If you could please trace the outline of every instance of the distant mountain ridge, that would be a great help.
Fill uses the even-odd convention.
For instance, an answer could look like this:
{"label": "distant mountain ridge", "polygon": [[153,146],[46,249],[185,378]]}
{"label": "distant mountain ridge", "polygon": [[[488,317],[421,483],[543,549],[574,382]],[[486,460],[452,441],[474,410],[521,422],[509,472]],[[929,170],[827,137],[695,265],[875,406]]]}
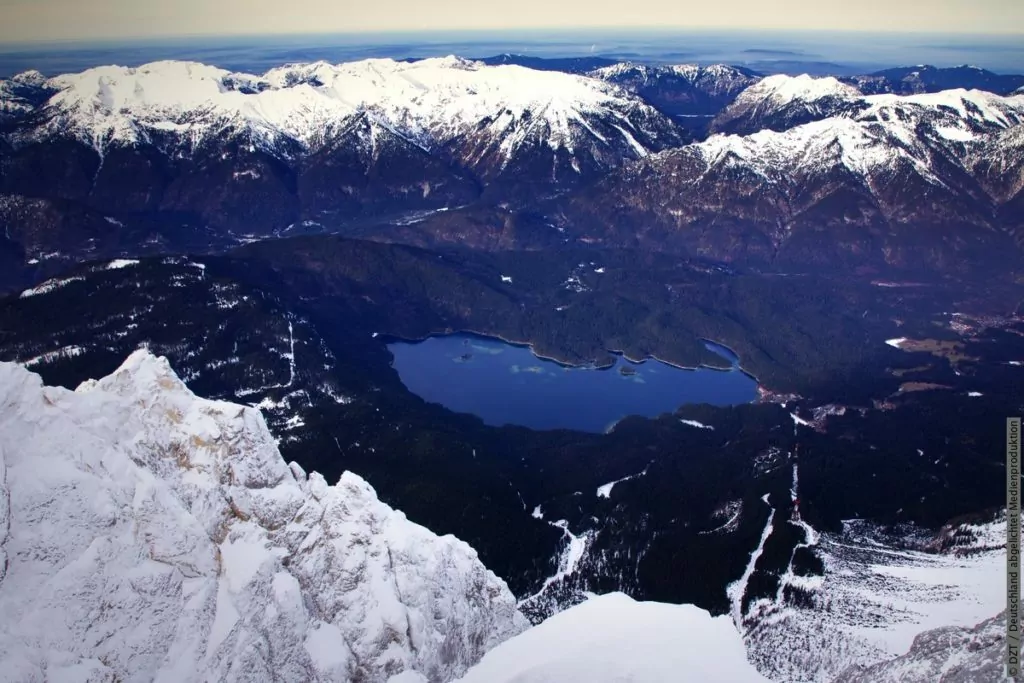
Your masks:
{"label": "distant mountain ridge", "polygon": [[539,70],[549,70],[577,74],[585,74],[599,68],[612,66],[620,62],[616,59],[598,56],[570,57],[561,58],[553,57],[536,57],[525,55],[507,53],[486,57],[476,60],[488,65],[517,65]]}
{"label": "distant mountain ridge", "polygon": [[[934,93],[865,95],[851,79],[768,76],[731,66],[609,64],[601,57],[559,60],[503,55],[479,61],[451,57],[406,61],[376,59],[340,64],[321,62],[280,66],[260,75],[238,73],[190,62],[159,62],[136,68],[107,67],[49,78],[31,71],[0,83],[0,260],[14,264],[5,279],[20,284],[39,268],[53,274],[60,260],[226,246],[240,241],[313,232],[337,232],[427,245],[455,240],[463,247],[546,248],[578,240],[588,244],[633,244],[662,249],[697,239],[702,257],[733,259],[740,250],[776,262],[794,239],[784,225],[812,224],[845,232],[857,225],[929,223],[982,232],[944,237],[963,254],[1006,233],[1015,241],[1021,236],[1020,98],[962,89]],[[635,189],[617,181],[686,157],[700,163],[659,186],[655,213],[633,224],[652,197],[627,206]],[[950,79],[992,79],[977,69],[939,70]],[[717,225],[697,237],[661,227],[670,225]],[[745,134],[749,139],[687,144],[712,133]],[[802,248],[796,262],[824,262],[818,246]],[[857,261],[876,250],[862,245],[847,257]],[[879,244],[879,234],[840,237]],[[753,178],[773,178],[787,168],[788,174],[765,185]],[[766,223],[741,240],[751,221]],[[748,207],[756,188],[760,209]],[[795,132],[773,139],[767,132]],[[932,78],[913,87],[934,87]]]}
{"label": "distant mountain ridge", "polygon": [[[551,58],[512,54],[503,54],[478,60],[488,64],[517,64],[543,70],[555,70],[588,75],[618,84],[638,94],[655,106],[669,114],[716,114],[729,105],[742,90],[765,78],[785,74],[770,72],[762,73],[741,65],[698,63],[686,64],[619,60],[601,56],[589,57]],[[961,88],[984,90],[1000,95],[1007,95],[1024,90],[1024,74],[1001,74],[976,66],[937,67],[929,65],[895,67],[856,76],[829,75],[818,70],[804,74],[805,78],[834,78],[866,95],[881,94],[913,95]]]}
{"label": "distant mountain ridge", "polygon": [[0,192],[16,203],[32,198],[48,202],[48,210],[63,213],[60,202],[72,202],[75,210],[115,218],[176,215],[177,230],[159,232],[159,239],[173,241],[182,224],[190,222],[232,234],[263,235],[306,221],[331,224],[363,216],[456,206],[472,201],[486,188],[500,196],[547,194],[581,183],[627,161],[686,142],[686,133],[669,118],[630,93],[592,78],[514,66],[491,66],[454,57],[407,63],[376,59],[337,65],[322,62],[281,67],[260,75],[234,73],[197,63],[159,62],[136,68],[104,67],[44,80],[31,72],[0,83]]}
{"label": "distant mountain ridge", "polygon": [[[762,128],[749,135],[715,135],[706,141],[656,155],[613,173],[563,204],[564,228],[574,226],[596,242],[672,248],[721,260],[806,267],[815,263],[834,267],[909,267],[927,263],[943,272],[994,259],[1011,270],[1012,242],[1020,240],[1021,160],[1020,130],[1024,117],[1024,98],[961,90],[913,96],[841,94],[846,87],[830,78],[810,97],[778,98],[770,88],[757,100],[748,97],[761,83],[742,94],[734,107],[744,106],[728,124],[743,129]],[[794,117],[816,119],[793,127]]]}
{"label": "distant mountain ridge", "polygon": [[[464,138],[482,130],[499,140],[502,155],[494,166],[514,161],[522,146],[539,144],[571,154],[586,139],[612,146],[611,136],[622,138],[622,151],[636,155],[656,149],[674,142],[671,125],[637,99],[592,79],[513,66],[492,67],[454,57],[406,63],[375,59],[336,65],[321,62],[280,67],[260,76],[235,73],[193,62],[159,62],[136,68],[102,67],[39,82],[29,73],[3,83],[3,101],[13,113],[7,140],[16,147],[67,136],[102,153],[110,146],[151,144],[161,148],[193,152],[225,138],[243,137],[251,146],[284,160],[320,151],[351,118],[367,114],[408,141],[429,150],[445,147],[457,153]],[[500,171],[471,156],[460,160],[486,177]],[[602,123],[606,129],[602,136],[586,127]],[[33,95],[35,108],[26,109]]]}
{"label": "distant mountain ridge", "polygon": [[984,90],[960,88],[903,95],[888,93],[868,95],[849,83],[832,77],[792,76],[777,75],[768,77],[743,90],[730,105],[715,117],[710,126],[711,132],[747,135],[765,130],[782,131],[810,122],[836,117],[853,118],[869,118],[876,115],[880,109],[920,105],[958,112],[969,119],[993,121],[1003,126],[1016,126],[1020,100],[1016,94],[1002,96]]}
{"label": "distant mountain ridge", "polygon": [[1024,87],[1024,75],[1012,74],[1000,74],[975,66],[970,65],[942,68],[929,65],[920,65],[911,67],[901,67],[874,72],[866,75],[841,79],[855,86],[866,94],[890,93],[895,94],[915,94],[959,88],[984,90],[1003,95],[1010,94]]}

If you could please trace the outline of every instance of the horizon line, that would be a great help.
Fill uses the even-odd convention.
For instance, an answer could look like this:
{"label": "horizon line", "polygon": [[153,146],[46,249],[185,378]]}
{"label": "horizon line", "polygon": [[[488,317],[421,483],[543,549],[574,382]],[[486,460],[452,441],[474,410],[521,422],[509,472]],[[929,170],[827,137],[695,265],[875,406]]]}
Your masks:
{"label": "horizon line", "polygon": [[240,33],[208,32],[115,36],[28,38],[23,40],[0,40],[0,49],[40,46],[158,43],[162,41],[179,41],[221,39],[233,40],[316,37],[432,36],[470,35],[519,35],[539,33],[558,34],[601,32],[607,35],[653,34],[719,33],[760,35],[773,34],[779,35],[822,34],[841,35],[938,37],[964,39],[997,37],[1003,39],[1024,38],[1024,31],[955,32],[928,30],[860,29],[764,28],[713,26],[636,26],[597,25],[560,27],[546,26],[506,28],[398,29],[380,29],[333,31],[311,31]]}

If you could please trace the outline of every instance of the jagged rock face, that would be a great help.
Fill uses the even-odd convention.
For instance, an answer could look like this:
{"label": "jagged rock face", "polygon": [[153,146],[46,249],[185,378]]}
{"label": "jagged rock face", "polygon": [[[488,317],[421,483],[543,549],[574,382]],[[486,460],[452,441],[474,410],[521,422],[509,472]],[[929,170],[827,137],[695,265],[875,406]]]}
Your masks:
{"label": "jagged rock face", "polygon": [[339,225],[370,216],[462,205],[480,196],[480,185],[545,185],[548,192],[585,181],[623,163],[686,142],[684,131],[641,99],[613,85],[587,77],[513,66],[489,66],[452,57],[408,63],[376,59],[336,65],[320,63],[285,66],[260,75],[236,73],[192,62],[158,62],[134,68],[102,67],[46,79],[28,73],[0,83],[0,194],[69,201],[122,220],[142,214],[183,215],[218,230],[239,234],[265,234],[306,220]]}
{"label": "jagged rock face", "polygon": [[620,86],[639,95],[667,114],[696,117],[716,114],[732,102],[739,93],[760,80],[761,75],[747,69],[719,64],[703,67],[696,65],[647,65],[625,62],[591,71],[591,76]]}
{"label": "jagged rock face", "polygon": [[1024,118],[1024,99],[963,90],[902,98],[890,95],[850,99],[859,107],[855,116],[836,116],[778,132],[765,130],[749,136],[715,136],[702,143],[660,154],[614,173],[568,203],[567,222],[590,240],[674,248],[714,259],[765,264],[906,267],[919,263],[946,271],[970,260],[996,259],[1011,244],[1001,207],[1013,196],[1014,165],[1020,154],[1013,142]]}
{"label": "jagged rock face", "polygon": [[297,177],[297,194],[302,213],[325,223],[334,218],[355,215],[383,215],[405,207],[430,209],[469,203],[479,195],[479,185],[466,173],[403,136],[383,121],[366,112],[350,119],[330,142],[302,159]]}
{"label": "jagged rock face", "polygon": [[908,652],[893,659],[868,666],[852,666],[835,679],[834,683],[987,683],[1004,679],[1005,666],[1006,611],[973,627],[944,627],[923,632],[916,637]]}
{"label": "jagged rock face", "polygon": [[85,383],[75,392],[43,386],[37,376],[14,364],[0,364],[0,669],[17,680],[51,680],[69,675],[77,680],[252,680],[383,681],[404,671],[416,671],[429,681],[447,681],[463,673],[489,649],[527,626],[505,584],[482,566],[471,547],[451,537],[439,538],[378,501],[368,483],[347,472],[336,485],[284,463],[258,411],[237,405],[198,399],[177,379],[165,361],[140,350],[110,377]]}
{"label": "jagged rock face", "polygon": [[1024,246],[1024,125],[1017,125],[989,139],[982,145],[970,153],[968,159],[968,166],[988,193],[1000,202],[999,215],[1001,221],[1011,233],[1018,246]]}
{"label": "jagged rock face", "polygon": [[1017,125],[1006,130],[988,140],[981,146],[972,152],[968,160],[972,170],[989,193],[994,197],[1005,202],[1020,196],[1024,189],[1024,126]]}

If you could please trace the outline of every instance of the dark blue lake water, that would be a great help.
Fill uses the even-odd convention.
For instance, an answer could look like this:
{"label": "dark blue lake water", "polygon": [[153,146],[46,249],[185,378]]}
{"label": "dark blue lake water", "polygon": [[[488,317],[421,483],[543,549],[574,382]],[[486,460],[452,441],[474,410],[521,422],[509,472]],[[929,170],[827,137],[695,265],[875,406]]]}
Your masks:
{"label": "dark blue lake water", "polygon": [[529,348],[479,336],[460,334],[432,337],[420,342],[396,341],[387,345],[394,357],[393,364],[406,388],[429,402],[441,404],[452,411],[477,415],[488,425],[520,425],[540,430],[562,428],[602,433],[626,415],[654,416],[673,411],[684,404],[705,403],[722,406],[751,402],[756,396],[756,381],[735,367],[736,357],[726,348],[709,343],[708,347],[734,364],[734,369],[726,371],[708,369],[686,370],[653,360],[635,364],[619,356],[611,369],[573,368],[536,357]]}
{"label": "dark blue lake water", "polygon": [[545,57],[603,56],[619,60],[678,63],[724,63],[743,65],[768,73],[799,73],[852,75],[889,67],[928,63],[939,67],[970,63],[999,72],[1024,73],[1024,43],[1019,36],[917,33],[877,33],[824,31],[674,30],[581,29],[573,30],[469,31],[256,36],[213,36],[141,40],[0,44],[0,78],[34,68],[51,75],[112,63],[131,66],[162,59],[196,60],[231,70],[260,73],[285,63],[323,60],[338,62],[376,57],[415,58],[454,54],[473,59],[508,53]]}

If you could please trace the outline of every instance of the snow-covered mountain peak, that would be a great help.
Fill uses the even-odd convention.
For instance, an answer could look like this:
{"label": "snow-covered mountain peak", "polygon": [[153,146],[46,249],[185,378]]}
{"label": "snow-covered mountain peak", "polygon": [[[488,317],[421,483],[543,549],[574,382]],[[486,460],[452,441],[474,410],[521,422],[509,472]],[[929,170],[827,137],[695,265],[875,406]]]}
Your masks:
{"label": "snow-covered mountain peak", "polygon": [[483,567],[471,547],[449,536],[441,539],[380,502],[367,482],[347,472],[335,486],[282,460],[259,412],[240,405],[197,399],[174,374],[166,362],[140,350],[109,377],[85,383],[75,391],[43,386],[39,377],[12,363],[0,365],[0,669],[15,679],[166,680],[384,680],[411,669],[433,682],[458,677],[490,648],[527,627],[506,585]]}
{"label": "snow-covered mountain peak", "polygon": [[[719,115],[712,127],[715,131],[749,133],[764,129],[785,130],[815,120],[837,117],[853,118],[864,121],[894,122],[914,125],[921,124],[979,132],[1003,128],[1021,123],[1024,101],[1018,96],[1002,96],[982,90],[953,89],[936,92],[906,95],[892,94],[863,95],[855,88],[832,78],[792,77],[779,75],[766,78],[744,90],[730,106]],[[969,139],[960,133],[961,141]]]}
{"label": "snow-covered mountain peak", "polygon": [[636,74],[649,76],[661,72],[670,73],[683,78],[694,83],[699,77],[732,77],[736,75],[743,75],[742,71],[734,67],[724,64],[715,64],[703,66],[695,63],[685,64],[653,65],[628,61],[625,61],[592,70],[588,75],[605,80],[613,80],[617,77]]}
{"label": "snow-covered mountain peak", "polygon": [[46,76],[37,70],[31,69],[17,74],[10,78],[12,82],[24,85],[37,86],[43,86],[47,80]]}
{"label": "snow-covered mountain peak", "polygon": [[434,61],[441,65],[451,68],[457,68],[466,69],[477,68],[484,65],[482,62],[468,59],[452,54],[438,58],[431,58],[421,61]]}
{"label": "snow-covered mountain peak", "polygon": [[[713,64],[697,68],[709,74],[721,76],[730,75],[743,72],[735,67],[725,64],[720,63],[718,64]],[[688,69],[691,65],[685,65],[679,68]]]}
{"label": "snow-covered mountain peak", "polygon": [[716,132],[752,133],[763,129],[782,130],[814,120],[865,108],[860,90],[831,77],[813,77],[805,74],[798,76],[775,75],[764,78],[745,88],[727,108],[720,113],[712,124],[711,129]]}
{"label": "snow-covered mountain peak", "polygon": [[49,94],[46,77],[38,71],[30,70],[18,74],[8,79],[0,79],[0,117],[15,116],[26,114],[32,111],[38,101]]}
{"label": "snow-covered mountain peak", "polygon": [[643,73],[650,71],[651,67],[641,64],[628,61],[623,61],[607,66],[598,68],[589,72],[592,77],[610,80],[616,77],[634,72]]}
{"label": "snow-covered mountain peak", "polygon": [[247,74],[235,74],[222,69],[194,62],[160,61],[133,68],[105,66],[53,78],[47,83],[59,91],[47,101],[47,108],[54,114],[45,131],[52,136],[69,133],[100,149],[111,143],[132,144],[148,141],[153,133],[179,133],[193,144],[228,127],[239,133],[248,132],[270,144],[278,134],[304,141],[355,111],[341,102],[321,97],[304,82],[288,88],[258,87],[263,79]]}
{"label": "snow-covered mountain peak", "polygon": [[138,67],[106,66],[95,67],[76,74],[65,74],[50,79],[49,83],[60,91],[51,102],[57,106],[72,106],[89,101],[110,114],[131,108],[152,107],[169,107],[180,109],[211,103],[225,92],[221,80],[230,73],[225,70],[192,62],[176,61],[160,61]]}
{"label": "snow-covered mountain peak", "polygon": [[860,97],[861,93],[857,88],[843,83],[833,77],[815,77],[808,75],[791,76],[779,74],[766,77],[748,88],[737,97],[737,102],[746,101],[754,101],[770,98],[778,105],[787,104],[796,100],[805,101],[813,101],[829,97],[847,98]]}
{"label": "snow-covered mountain peak", "polygon": [[[448,144],[467,135],[478,136],[482,126],[489,143],[498,145],[505,160],[512,157],[518,149],[530,141],[573,152],[582,137],[593,134],[592,142],[606,144],[610,138],[592,131],[597,120],[609,120],[622,128],[611,131],[614,137],[624,138],[627,148],[642,156],[648,150],[634,139],[639,135],[631,116],[645,121],[659,117],[655,111],[614,86],[589,78],[553,71],[539,71],[516,65],[490,66],[453,57],[408,62],[379,59],[333,65],[319,65],[307,75],[316,77],[316,93],[332,101],[341,102],[352,109],[375,111],[394,128],[427,146]],[[282,83],[295,68],[267,73],[266,79],[272,83]]]}

